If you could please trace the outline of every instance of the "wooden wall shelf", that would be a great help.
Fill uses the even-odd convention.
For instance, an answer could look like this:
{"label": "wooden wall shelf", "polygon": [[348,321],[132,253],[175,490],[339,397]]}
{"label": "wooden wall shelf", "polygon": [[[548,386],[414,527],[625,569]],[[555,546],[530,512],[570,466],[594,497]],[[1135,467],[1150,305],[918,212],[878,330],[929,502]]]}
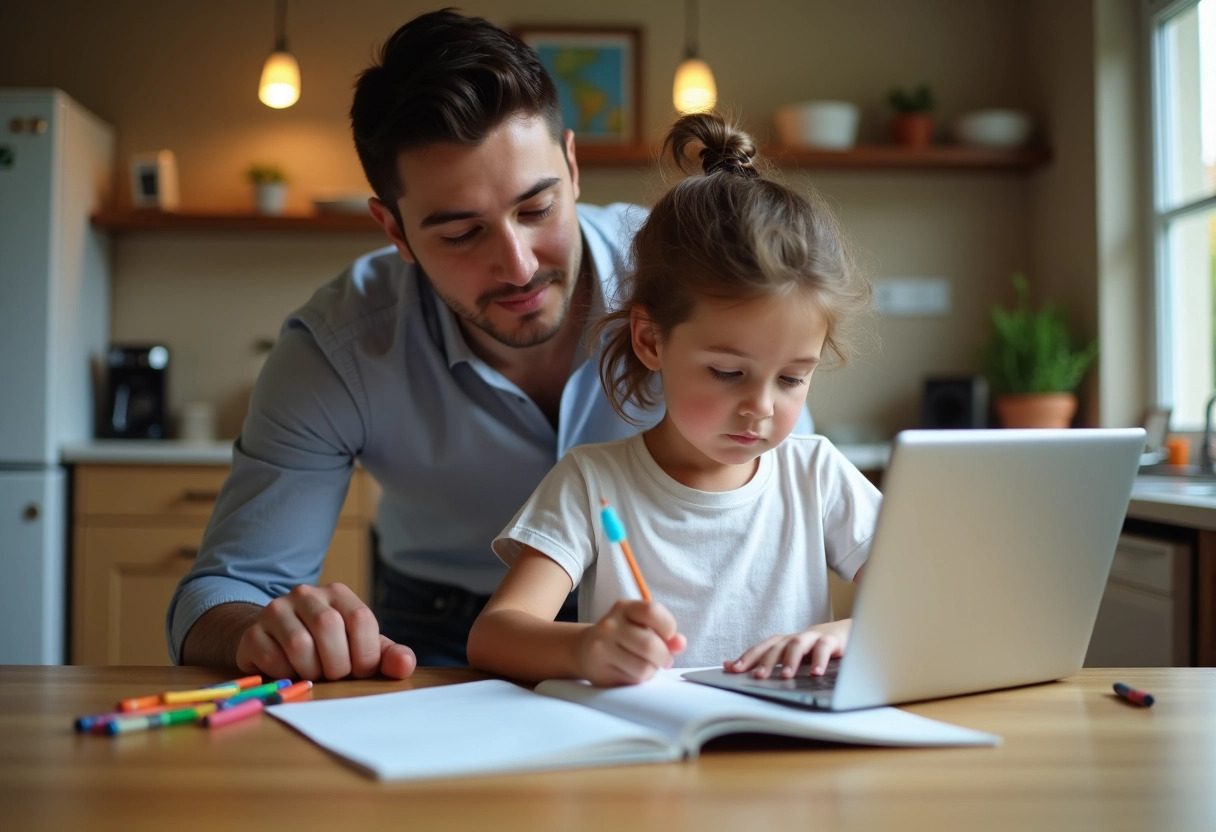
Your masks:
{"label": "wooden wall shelf", "polygon": [[1051,157],[1050,151],[1042,148],[1030,148],[1006,150],[953,145],[935,145],[922,149],[915,149],[894,145],[860,145],[848,151],[832,151],[770,146],[762,150],[762,154],[777,163],[786,166],[845,169],[970,170],[985,170],[1028,171],[1047,163]]}
{"label": "wooden wall shelf", "polygon": [[288,214],[276,216],[252,214],[234,214],[179,212],[166,212],[143,209],[103,211],[91,217],[94,227],[109,231],[305,231],[382,233],[381,228],[369,214]]}
{"label": "wooden wall shelf", "polygon": [[[950,145],[938,145],[919,150],[892,145],[861,145],[847,151],[806,150],[773,145],[762,149],[762,156],[783,167],[850,170],[996,171],[1027,172],[1047,163],[1052,155],[1045,149],[998,150]],[[95,227],[109,231],[259,231],[366,232],[378,234],[382,231],[369,214],[337,213],[279,215],[166,212],[151,210],[116,210],[102,212],[91,218]],[[659,149],[646,146],[606,146],[584,145],[576,149],[580,163],[589,167],[646,167],[656,163]]]}
{"label": "wooden wall shelf", "polygon": [[[847,151],[815,150],[774,145],[761,147],[761,155],[781,166],[830,169],[991,170],[1026,171],[1041,166],[1050,160],[1050,152],[1042,148],[1032,148],[1005,150],[943,144],[921,149],[913,149],[891,144],[860,145]],[[658,162],[659,148],[644,146],[609,146],[575,145],[580,164],[588,166],[644,166]]]}

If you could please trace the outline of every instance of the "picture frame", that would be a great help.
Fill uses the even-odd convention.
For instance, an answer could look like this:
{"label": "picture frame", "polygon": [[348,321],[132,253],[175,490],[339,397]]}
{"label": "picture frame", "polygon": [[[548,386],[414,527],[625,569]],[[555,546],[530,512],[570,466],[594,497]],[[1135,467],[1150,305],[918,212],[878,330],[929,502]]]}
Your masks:
{"label": "picture frame", "polygon": [[641,142],[641,28],[625,26],[565,26],[520,24],[513,29],[514,35],[534,49],[557,88],[565,125],[575,133],[578,145],[632,146]]}

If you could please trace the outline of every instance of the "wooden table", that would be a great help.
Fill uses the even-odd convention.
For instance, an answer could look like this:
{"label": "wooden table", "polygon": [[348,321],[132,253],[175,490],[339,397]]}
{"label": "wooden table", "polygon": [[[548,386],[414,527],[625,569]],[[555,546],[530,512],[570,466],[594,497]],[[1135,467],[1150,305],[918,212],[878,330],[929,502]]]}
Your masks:
{"label": "wooden table", "polygon": [[[71,723],[76,715],[108,710],[119,698],[219,681],[222,674],[198,668],[0,667],[0,826],[7,830],[268,829],[344,832],[386,829],[570,830],[587,829],[875,830],[1216,830],[1216,668],[1085,670],[1067,681],[909,706],[910,711],[1004,736],[1001,748],[870,749],[757,740],[713,745],[698,761],[423,783],[381,783],[364,776],[266,715],[212,731],[189,725],[113,738],[75,734]],[[316,698],[362,695],[483,678],[469,670],[423,669],[407,682],[357,681],[318,685]],[[1131,706],[1109,692],[1117,679],[1155,693],[1158,702],[1151,710]]]}

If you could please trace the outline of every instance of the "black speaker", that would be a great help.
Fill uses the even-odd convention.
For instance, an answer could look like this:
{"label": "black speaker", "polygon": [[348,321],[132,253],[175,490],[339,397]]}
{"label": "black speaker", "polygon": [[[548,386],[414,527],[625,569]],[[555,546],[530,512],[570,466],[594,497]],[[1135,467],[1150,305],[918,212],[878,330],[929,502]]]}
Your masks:
{"label": "black speaker", "polygon": [[969,429],[986,427],[988,422],[988,387],[986,379],[980,376],[942,377],[926,379],[925,384],[922,411],[922,427],[936,429]]}

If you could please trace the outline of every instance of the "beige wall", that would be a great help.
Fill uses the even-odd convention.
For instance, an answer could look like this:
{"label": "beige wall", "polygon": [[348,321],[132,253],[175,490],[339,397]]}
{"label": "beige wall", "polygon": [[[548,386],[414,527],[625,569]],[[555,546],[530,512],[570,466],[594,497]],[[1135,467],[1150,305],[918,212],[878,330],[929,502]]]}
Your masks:
{"label": "beige wall", "polygon": [[[812,182],[831,197],[876,276],[940,276],[950,280],[955,305],[946,318],[874,320],[875,343],[853,367],[817,378],[811,402],[822,428],[864,425],[884,434],[918,423],[921,382],[926,375],[970,372],[985,334],[988,305],[1009,298],[1009,276],[1026,269],[1040,286],[1073,304],[1080,327],[1097,333],[1098,273],[1094,131],[1094,14],[1091,0],[1022,3],[1014,0],[755,0],[744,7],[726,0],[701,0],[701,50],[715,69],[722,101],[761,139],[768,139],[773,110],[786,103],[815,98],[847,98],[863,106],[862,140],[885,139],[887,89],[924,80],[935,86],[942,126],[962,111],[985,106],[1028,107],[1041,119],[1057,155],[1049,169],[1033,174],[941,172],[784,172],[791,183]],[[304,210],[315,195],[367,189],[350,145],[345,114],[352,80],[385,35],[430,4],[382,0],[292,0],[287,35],[303,71],[303,97],[292,109],[273,112],[256,101],[255,88],[261,62],[272,44],[272,1],[224,0],[192,4],[121,0],[98,4],[60,0],[10,0],[0,6],[0,86],[60,86],[118,128],[120,170],[131,152],[166,147],[177,153],[184,206],[202,210],[246,210],[251,199],[240,173],[252,161],[278,161],[293,179],[291,207]],[[172,403],[203,399],[221,407],[223,431],[232,434],[257,362],[253,340],[274,335],[281,318],[355,255],[381,243],[375,234],[155,234],[125,233],[116,244],[112,332],[116,339],[165,341],[173,350]],[[545,0],[463,4],[503,25],[525,22],[631,24],[644,28],[644,131],[658,137],[670,118],[670,81],[681,52],[683,1],[627,0],[593,6]],[[583,169],[585,201],[652,201],[660,185],[646,169]]]}

